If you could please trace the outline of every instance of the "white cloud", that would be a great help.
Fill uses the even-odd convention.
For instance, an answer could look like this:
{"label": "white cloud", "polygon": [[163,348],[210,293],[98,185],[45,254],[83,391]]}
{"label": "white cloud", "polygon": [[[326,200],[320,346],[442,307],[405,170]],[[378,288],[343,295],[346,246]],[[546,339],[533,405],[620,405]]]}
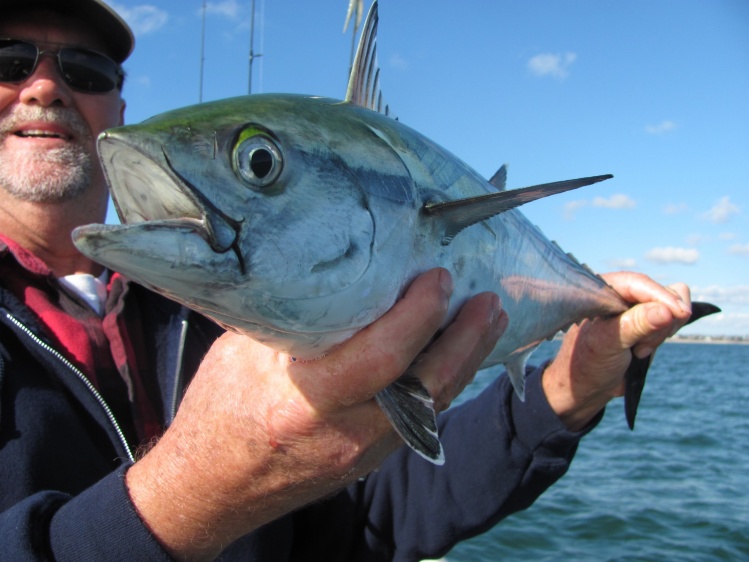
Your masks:
{"label": "white cloud", "polygon": [[168,13],[154,6],[143,4],[131,7],[127,7],[117,3],[110,2],[111,7],[129,24],[136,36],[142,36],[156,31],[165,26],[169,18]]}
{"label": "white cloud", "polygon": [[564,79],[569,75],[568,68],[573,64],[577,57],[575,53],[568,52],[563,54],[543,53],[532,57],[528,62],[528,67],[532,73],[538,76],[551,76],[560,79]]}
{"label": "white cloud", "polygon": [[732,254],[743,255],[749,255],[749,243],[745,244],[734,244],[729,248],[728,252]]}
{"label": "white cloud", "polygon": [[563,207],[563,215],[566,220],[573,220],[576,212],[580,209],[589,205],[600,208],[615,209],[627,209],[636,207],[636,202],[626,195],[622,194],[615,194],[608,198],[596,197],[591,201],[587,200],[576,200],[565,203]]}
{"label": "white cloud", "polygon": [[713,303],[721,308],[723,312],[705,317],[698,322],[681,331],[699,334],[745,336],[749,336],[749,285],[721,286],[717,285],[703,286],[691,286],[691,297],[693,301],[703,301]]}
{"label": "white cloud", "polygon": [[718,306],[733,305],[749,305],[749,285],[722,286],[716,285],[704,286],[706,287],[695,286],[691,287],[691,296],[692,300],[713,302]]}
{"label": "white cloud", "polygon": [[669,203],[664,209],[664,213],[669,215],[673,214],[677,214],[687,211],[687,204],[682,202],[677,204]]}
{"label": "white cloud", "polygon": [[647,252],[645,256],[647,260],[658,263],[680,263],[690,265],[696,263],[699,258],[699,251],[693,248],[661,247],[663,248],[654,248]]}
{"label": "white cloud", "polygon": [[574,219],[574,215],[577,210],[581,208],[587,206],[588,202],[584,200],[578,200],[565,203],[563,207],[563,215],[565,220],[570,220]]}
{"label": "white cloud", "polygon": [[687,237],[687,244],[691,246],[696,246],[701,244],[706,243],[711,241],[711,237],[701,234],[692,234]]}
{"label": "white cloud", "polygon": [[611,259],[606,262],[609,267],[616,270],[632,270],[637,267],[637,263],[635,259],[631,258],[624,258],[620,259]]}
{"label": "white cloud", "polygon": [[665,120],[655,125],[646,125],[645,131],[649,134],[657,135],[667,133],[675,129],[678,126],[673,121]]}
{"label": "white cloud", "polygon": [[721,240],[728,241],[733,240],[737,238],[737,234],[728,232],[724,232],[719,234],[719,239]]}
{"label": "white cloud", "polygon": [[636,205],[635,201],[623,194],[614,194],[607,199],[602,197],[597,197],[593,199],[593,206],[614,209],[623,209],[634,208]]}
{"label": "white cloud", "polygon": [[222,0],[218,2],[206,2],[206,14],[213,14],[229,18],[233,20],[238,18],[239,15],[242,8],[236,0]]}
{"label": "white cloud", "polygon": [[399,54],[396,53],[391,56],[389,61],[391,66],[399,70],[408,70],[410,65],[409,65],[408,61]]}
{"label": "white cloud", "polygon": [[702,215],[702,218],[715,223],[723,223],[727,222],[731,215],[740,213],[739,207],[731,202],[728,196],[724,196],[718,201],[715,204],[711,209]]}

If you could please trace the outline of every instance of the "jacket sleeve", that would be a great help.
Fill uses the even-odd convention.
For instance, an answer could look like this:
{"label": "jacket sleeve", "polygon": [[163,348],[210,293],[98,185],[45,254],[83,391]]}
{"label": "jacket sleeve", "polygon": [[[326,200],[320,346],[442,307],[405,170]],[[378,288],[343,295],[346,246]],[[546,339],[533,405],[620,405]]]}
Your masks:
{"label": "jacket sleeve", "polygon": [[59,562],[76,562],[110,560],[147,561],[167,561],[172,560],[150,533],[138,516],[129,498],[124,482],[125,465],[75,497],[57,492],[47,491],[37,493],[16,504],[0,514],[0,535],[3,539],[0,551],[0,561],[35,560],[55,560]]}
{"label": "jacket sleeve", "polygon": [[441,416],[440,428],[446,459],[445,466],[434,466],[403,447],[356,490],[358,509],[364,509],[363,535],[358,560],[416,560],[441,557],[458,542],[484,532],[508,515],[528,507],[550,486],[567,471],[581,437],[601,421],[602,413],[581,433],[570,432],[549,406],[541,386],[542,367],[529,372],[526,382],[526,402],[521,402],[513,391],[508,376],[500,376],[478,397],[452,409]]}

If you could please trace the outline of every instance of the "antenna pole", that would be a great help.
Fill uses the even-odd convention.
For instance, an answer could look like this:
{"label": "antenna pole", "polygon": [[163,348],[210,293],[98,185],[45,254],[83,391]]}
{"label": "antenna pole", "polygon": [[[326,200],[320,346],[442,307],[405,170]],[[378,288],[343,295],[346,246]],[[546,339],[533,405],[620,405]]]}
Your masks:
{"label": "antenna pole", "polygon": [[200,63],[199,91],[199,103],[202,103],[203,93],[203,72],[204,68],[205,52],[205,28],[206,6],[206,0],[203,0],[202,7],[202,23],[201,40]]}
{"label": "antenna pole", "polygon": [[254,40],[255,18],[255,0],[253,0],[251,10],[252,10],[251,17],[251,32],[250,37],[249,60],[248,94],[252,94],[252,86],[253,64],[254,59],[263,55],[261,54],[254,54]]}

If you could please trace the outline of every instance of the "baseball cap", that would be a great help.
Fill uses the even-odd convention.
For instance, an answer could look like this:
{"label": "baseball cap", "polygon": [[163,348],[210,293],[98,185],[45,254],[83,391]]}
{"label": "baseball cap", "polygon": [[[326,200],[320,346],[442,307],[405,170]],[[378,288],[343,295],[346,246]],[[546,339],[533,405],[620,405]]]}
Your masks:
{"label": "baseball cap", "polygon": [[126,22],[109,6],[101,0],[0,0],[0,12],[6,14],[14,12],[21,12],[36,9],[50,9],[63,15],[78,18],[95,30],[101,37],[107,47],[109,56],[119,63],[124,62],[132,52],[135,40],[132,31]]}

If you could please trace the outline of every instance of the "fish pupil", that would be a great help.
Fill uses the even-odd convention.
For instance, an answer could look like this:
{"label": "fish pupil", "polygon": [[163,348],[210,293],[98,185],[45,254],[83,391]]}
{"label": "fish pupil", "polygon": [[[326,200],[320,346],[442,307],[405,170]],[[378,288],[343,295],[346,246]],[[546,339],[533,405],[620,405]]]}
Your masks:
{"label": "fish pupil", "polygon": [[260,148],[255,150],[254,150],[250,156],[249,163],[251,169],[254,175],[259,179],[264,179],[269,175],[273,168],[274,161],[273,156],[267,149]]}
{"label": "fish pupil", "polygon": [[254,189],[263,189],[273,184],[281,174],[283,166],[283,158],[280,150],[272,139],[265,135],[256,133],[255,129],[250,129],[248,138],[240,138],[233,155],[234,160],[233,167],[240,179]]}

